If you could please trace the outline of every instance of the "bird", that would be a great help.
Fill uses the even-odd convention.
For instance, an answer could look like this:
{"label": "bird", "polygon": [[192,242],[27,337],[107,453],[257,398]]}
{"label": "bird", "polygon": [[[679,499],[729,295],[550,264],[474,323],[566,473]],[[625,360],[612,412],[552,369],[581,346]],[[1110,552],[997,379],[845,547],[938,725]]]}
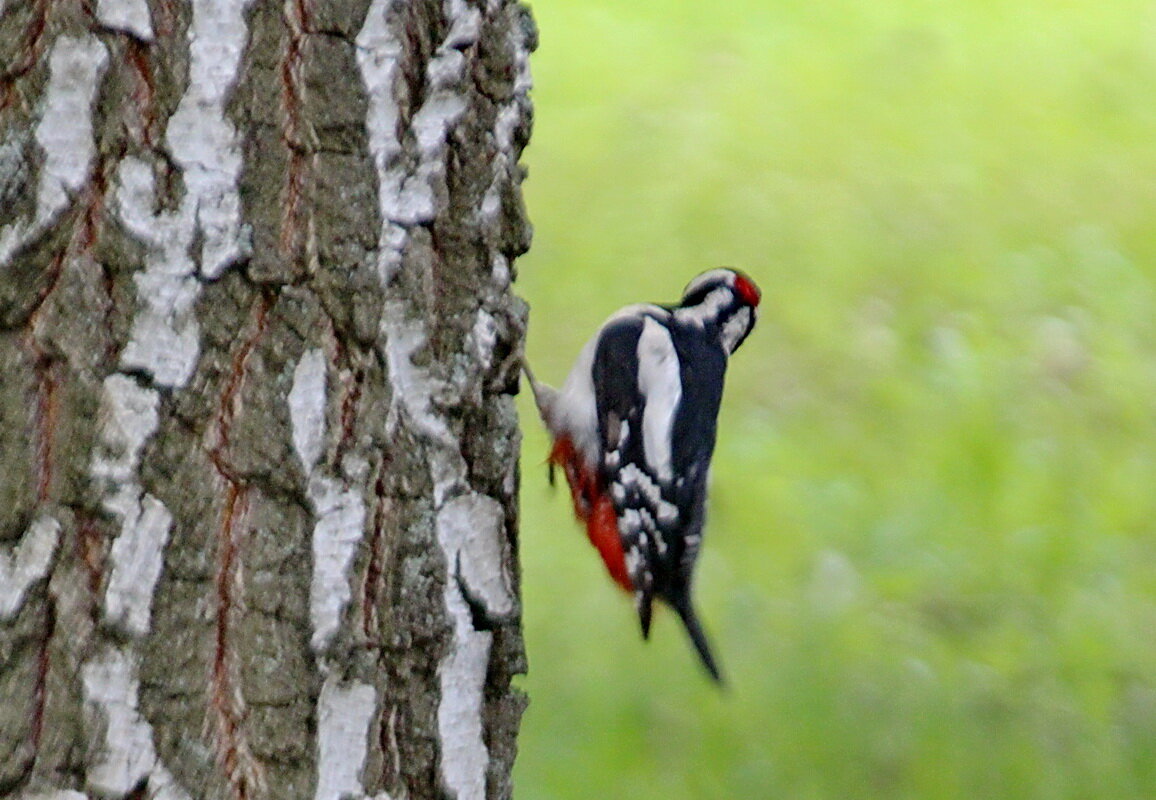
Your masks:
{"label": "bird", "polygon": [[525,359],[523,364],[540,417],[552,440],[548,459],[550,484],[560,468],[570,488],[574,510],[614,582],[633,596],[643,638],[648,640],[655,598],[674,609],[710,678],[722,685],[723,676],[692,602],[693,577],[705,525],[709,469],[716,441],[718,415],[728,360],[754,329],[761,293],[754,281],[740,270],[725,267],[707,270],[690,281],[677,304],[638,303],[614,312],[583,347],[562,386],[558,390],[537,380]]}

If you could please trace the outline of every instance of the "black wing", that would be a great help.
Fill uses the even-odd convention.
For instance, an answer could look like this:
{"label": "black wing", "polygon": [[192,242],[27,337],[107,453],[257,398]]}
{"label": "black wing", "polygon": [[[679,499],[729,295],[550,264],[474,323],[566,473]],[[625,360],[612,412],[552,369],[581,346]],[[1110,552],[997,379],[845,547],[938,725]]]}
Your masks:
{"label": "black wing", "polygon": [[717,423],[727,364],[726,354],[718,342],[703,335],[703,330],[691,327],[672,326],[672,339],[679,358],[683,399],[674,420],[672,443],[672,457],[676,479],[672,488],[672,498],[679,511],[679,538],[684,541],[685,549],[680,555],[680,563],[668,589],[677,593],[689,592],[689,585],[705,522],[706,498],[710,464],[716,440]]}
{"label": "black wing", "polygon": [[658,592],[679,614],[695,647],[708,671],[716,682],[723,683],[721,673],[693,607],[691,595],[694,566],[700,549],[705,521],[707,488],[710,464],[716,440],[717,422],[727,363],[726,355],[720,344],[703,336],[701,330],[672,326],[672,337],[679,359],[683,398],[673,424],[672,457],[676,478],[671,489],[671,498],[678,509],[679,528],[671,538],[678,540],[677,562],[668,568]]}
{"label": "black wing", "polygon": [[654,531],[646,526],[642,512],[647,504],[639,478],[639,466],[645,463],[642,432],[642,421],[646,404],[639,388],[638,343],[646,322],[646,316],[632,315],[608,323],[602,330],[595,352],[592,368],[592,376],[595,389],[601,458],[599,468],[602,482],[611,497],[626,560],[627,572],[634,587],[644,635],[648,635],[654,586],[654,561],[657,556]]}
{"label": "black wing", "polygon": [[[705,495],[726,361],[720,345],[709,346],[701,330],[683,330],[656,316],[641,314],[621,317],[605,326],[598,340],[592,366],[601,453],[600,477],[613,502],[628,573],[633,586],[643,635],[648,637],[654,597],[660,597],[677,611],[710,674],[719,681],[720,674],[690,601],[691,579],[705,519]],[[660,433],[670,448],[670,474],[660,475],[648,464],[643,426],[648,402],[670,404],[671,397],[648,397],[639,381],[647,366],[639,363],[640,340],[647,325],[660,325],[677,358],[680,395],[667,431]]]}

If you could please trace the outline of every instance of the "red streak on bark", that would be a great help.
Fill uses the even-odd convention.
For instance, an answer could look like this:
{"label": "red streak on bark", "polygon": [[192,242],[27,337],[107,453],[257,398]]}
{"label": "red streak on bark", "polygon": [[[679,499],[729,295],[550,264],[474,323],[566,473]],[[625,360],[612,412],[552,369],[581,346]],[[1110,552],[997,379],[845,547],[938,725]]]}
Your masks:
{"label": "red streak on bark", "polygon": [[0,74],[0,113],[7,110],[15,101],[18,95],[17,84],[40,60],[45,46],[45,37],[52,0],[35,0],[31,21],[25,31],[22,44],[14,58],[12,64]]}
{"label": "red streak on bark", "polygon": [[[63,379],[61,373],[65,362],[45,348],[40,339],[40,328],[42,315],[48,300],[59,286],[68,264],[79,258],[91,258],[104,213],[110,173],[116,156],[98,158],[81,193],[78,216],[73,217],[72,230],[67,243],[52,259],[46,269],[47,278],[38,293],[28,316],[24,341],[32,360],[37,379],[36,401],[34,410],[36,497],[39,503],[45,503],[50,497],[55,471],[54,458],[59,410],[59,393]],[[105,308],[106,320],[112,314],[111,290]],[[106,272],[105,287],[110,287]]]}
{"label": "red streak on bark", "polygon": [[96,162],[83,191],[81,218],[69,245],[69,255],[90,256],[98,236],[106,205],[110,173],[123,155],[123,147],[121,150],[109,157],[100,157]]}
{"label": "red streak on bark", "polygon": [[112,321],[115,310],[114,283],[111,270],[105,264],[97,264],[93,253],[105,215],[112,171],[120,164],[125,152],[123,144],[114,151],[98,158],[83,190],[81,215],[69,243],[67,253],[68,258],[78,257],[91,259],[101,273],[101,284],[104,291],[104,318],[106,335],[106,363],[110,365],[116,363],[117,350],[115,338],[112,331]]}
{"label": "red streak on bark", "polygon": [[175,28],[175,11],[171,0],[153,0],[150,5],[152,12],[152,24],[155,38],[158,43],[172,35]]}
{"label": "red streak on bark", "polygon": [[59,406],[58,400],[60,363],[42,350],[30,331],[28,339],[29,347],[33,354],[37,381],[36,405],[34,414],[36,443],[35,452],[36,497],[39,504],[49,501],[55,473],[54,461],[55,439]]}
{"label": "red streak on bark", "polygon": [[366,372],[361,368],[357,368],[353,375],[352,381],[347,387],[342,401],[340,422],[341,426],[341,436],[337,448],[337,464],[341,464],[345,454],[353,444],[357,407],[361,397]]}
{"label": "red streak on bark", "polygon": [[28,327],[34,330],[39,313],[60,282],[66,263],[78,256],[89,256],[96,241],[104,212],[109,183],[109,174],[124,153],[119,152],[110,157],[101,157],[95,163],[81,192],[78,217],[71,217],[73,226],[71,234],[64,248],[53,257],[46,270],[47,279],[39,290],[29,313]]}
{"label": "red streak on bark", "polygon": [[234,615],[241,610],[239,596],[242,589],[240,547],[249,500],[248,488],[228,462],[227,453],[232,427],[241,409],[241,392],[253,351],[266,330],[268,313],[272,303],[272,294],[261,293],[254,304],[248,334],[236,350],[218,404],[217,414],[210,429],[211,442],[208,454],[212,465],[224,485],[224,503],[217,531],[215,644],[209,683],[209,720],[218,757],[235,799],[246,800],[258,792],[263,783],[260,767],[250,751],[244,737],[245,706],[237,675],[236,654],[231,641]]}
{"label": "red streak on bark", "polygon": [[97,607],[103,574],[104,546],[104,537],[95,517],[90,514],[78,515],[76,545],[77,555],[87,574],[88,582],[88,589],[92,598],[94,611]]}
{"label": "red streak on bark", "polygon": [[385,526],[391,503],[386,494],[384,481],[380,473],[374,482],[375,506],[370,542],[370,556],[365,575],[362,598],[362,614],[364,635],[368,642],[376,642],[378,638],[378,606],[384,586]]}
{"label": "red streak on bark", "polygon": [[155,87],[152,67],[149,55],[149,46],[133,37],[127,37],[127,56],[134,78],[134,84],[131,97],[135,112],[137,125],[136,138],[139,143],[149,150],[155,147]]}
{"label": "red streak on bark", "polygon": [[310,11],[306,0],[285,0],[283,14],[288,40],[280,68],[283,122],[282,141],[287,150],[288,158],[285,182],[282,191],[282,216],[280,224],[279,247],[284,256],[293,256],[301,243],[301,209],[306,179],[306,154],[301,134],[302,128],[301,120],[303,100],[302,60],[305,37],[310,25]]}
{"label": "red streak on bark", "polygon": [[214,647],[210,686],[210,709],[213,715],[214,739],[220,764],[236,798],[243,800],[253,796],[260,783],[257,764],[249,752],[241,728],[246,714],[240,687],[236,685],[237,677],[236,655],[231,648],[231,628],[241,582],[238,541],[247,511],[248,492],[231,481],[227,487],[219,534],[216,576],[217,605]]}
{"label": "red streak on bark", "polygon": [[29,331],[34,331],[36,326],[37,318],[48,298],[56,288],[63,272],[65,263],[70,254],[72,243],[75,238],[75,230],[73,238],[66,247],[53,256],[46,270],[47,279],[42,287],[38,291],[35,300],[29,313],[28,325]]}
{"label": "red streak on bark", "polygon": [[401,769],[397,739],[397,721],[399,713],[399,708],[383,702],[382,706],[379,727],[379,743],[381,750],[382,767],[381,778],[383,787],[390,790],[401,775]]}
{"label": "red streak on bark", "polygon": [[267,317],[273,301],[273,294],[263,291],[258,296],[253,307],[249,336],[243,341],[235,354],[218,406],[218,412],[212,429],[213,439],[209,454],[214,466],[224,479],[231,483],[239,483],[232,475],[232,469],[227,465],[224,452],[228,447],[232,426],[241,407],[241,391],[252,351],[267,329]]}
{"label": "red streak on bark", "polygon": [[44,715],[47,698],[47,680],[51,664],[50,645],[55,632],[56,622],[56,601],[50,591],[46,598],[44,627],[39,649],[37,665],[37,673],[34,691],[31,738],[33,754],[32,761],[34,763],[42,739]]}

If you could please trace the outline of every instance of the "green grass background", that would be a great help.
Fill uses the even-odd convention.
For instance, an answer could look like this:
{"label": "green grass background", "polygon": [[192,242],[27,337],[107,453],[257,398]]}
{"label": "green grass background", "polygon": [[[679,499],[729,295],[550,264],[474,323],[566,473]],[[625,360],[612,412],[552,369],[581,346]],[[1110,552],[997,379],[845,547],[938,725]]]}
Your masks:
{"label": "green grass background", "polygon": [[525,193],[536,231],[533,249],[519,264],[519,289],[532,306],[528,354],[541,378],[559,383],[583,342],[612,309],[637,300],[673,301],[694,273],[724,263],[748,270],[765,291],[759,326],[731,363],[714,468],[710,519],[697,582],[698,604],[731,684],[722,694],[707,683],[673,615],[657,618],[650,643],[641,643],[631,601],[615,589],[570,514],[568,494],[545,486],[545,441],[528,397],[520,399],[524,427],[522,553],[529,696],[515,776],[519,798],[834,798],[1156,798],[1156,6],[1150,0],[954,2],[534,0],[542,45],[532,60],[536,117]]}

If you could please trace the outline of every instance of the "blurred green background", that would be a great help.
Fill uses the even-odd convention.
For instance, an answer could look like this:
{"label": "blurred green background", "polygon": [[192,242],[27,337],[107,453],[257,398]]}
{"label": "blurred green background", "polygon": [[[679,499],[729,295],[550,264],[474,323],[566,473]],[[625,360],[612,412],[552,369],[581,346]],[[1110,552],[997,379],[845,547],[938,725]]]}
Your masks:
{"label": "blurred green background", "polygon": [[711,514],[697,581],[697,601],[731,685],[721,694],[707,682],[673,614],[658,617],[650,644],[641,643],[631,601],[613,586],[571,515],[567,491],[548,491],[543,463],[547,444],[527,395],[520,399],[524,431],[522,552],[529,697],[515,776],[519,798],[839,798],[1156,798],[1156,5],[1151,0],[955,2],[534,0],[542,45],[533,60],[536,117],[525,193],[536,231],[533,249],[519,264],[519,290],[532,306],[528,356],[542,379],[559,384],[584,341],[613,309],[638,300],[674,301],[688,279],[709,266],[734,265],[749,271],[765,291],[759,327],[731,363],[713,477]]}

